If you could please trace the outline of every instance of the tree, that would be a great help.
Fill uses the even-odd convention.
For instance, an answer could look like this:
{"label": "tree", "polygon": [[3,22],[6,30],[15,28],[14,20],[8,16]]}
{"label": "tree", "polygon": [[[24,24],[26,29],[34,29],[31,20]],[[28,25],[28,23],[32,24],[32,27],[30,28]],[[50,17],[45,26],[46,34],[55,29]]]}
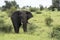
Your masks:
{"label": "tree", "polygon": [[16,2],[17,1],[5,1],[5,5],[2,6],[2,10],[5,11],[8,9],[9,9],[14,6],[16,9],[20,7],[19,6]]}
{"label": "tree", "polygon": [[2,6],[2,11],[6,11],[8,14],[8,16],[11,16],[11,13],[15,11],[19,8],[19,5],[15,2],[17,1],[5,1],[5,5]]}
{"label": "tree", "polygon": [[53,7],[58,9],[59,12],[60,8],[60,0],[52,0],[52,5]]}
{"label": "tree", "polygon": [[55,9],[56,8],[52,5],[47,9],[54,11]]}
{"label": "tree", "polygon": [[43,10],[44,9],[43,5],[38,5],[40,6],[40,10]]}

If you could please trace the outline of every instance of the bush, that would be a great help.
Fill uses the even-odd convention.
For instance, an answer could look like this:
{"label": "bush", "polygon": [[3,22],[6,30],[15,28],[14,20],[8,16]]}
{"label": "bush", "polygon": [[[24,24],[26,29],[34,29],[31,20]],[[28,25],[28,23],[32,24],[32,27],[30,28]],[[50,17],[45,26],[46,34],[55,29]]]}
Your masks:
{"label": "bush", "polygon": [[11,8],[6,10],[7,13],[9,17],[11,17],[12,13],[17,10],[14,6],[12,7]]}
{"label": "bush", "polygon": [[29,25],[28,23],[28,32],[29,34],[33,34],[35,31],[37,27],[35,24],[30,23]]}
{"label": "bush", "polygon": [[53,21],[53,20],[50,16],[46,18],[45,21],[45,22],[47,26],[51,26],[51,24]]}
{"label": "bush", "polygon": [[38,11],[37,10],[37,8],[30,7],[32,8],[28,9],[32,12]]}
{"label": "bush", "polygon": [[0,32],[10,33],[12,31],[12,27],[11,26],[3,25],[4,26],[0,27]]}
{"label": "bush", "polygon": [[0,32],[11,32],[12,28],[11,26],[12,26],[9,18],[7,14],[8,13],[2,12],[0,12],[1,13],[0,16]]}
{"label": "bush", "polygon": [[60,25],[59,25],[55,27],[53,27],[53,32],[51,33],[51,37],[54,38],[58,39],[59,40],[60,40]]}
{"label": "bush", "polygon": [[37,11],[36,12],[37,14],[41,14],[43,12]]}

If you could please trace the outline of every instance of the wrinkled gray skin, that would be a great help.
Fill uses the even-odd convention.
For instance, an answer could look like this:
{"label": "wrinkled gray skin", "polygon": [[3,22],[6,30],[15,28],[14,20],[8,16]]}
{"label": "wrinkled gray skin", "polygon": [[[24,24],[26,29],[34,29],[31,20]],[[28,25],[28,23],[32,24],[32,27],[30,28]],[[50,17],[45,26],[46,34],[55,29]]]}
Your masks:
{"label": "wrinkled gray skin", "polygon": [[23,31],[26,32],[27,32],[27,24],[29,19],[33,17],[32,13],[27,11],[15,11],[11,16],[11,18],[14,28],[15,33],[19,33],[19,29],[22,23],[23,27]]}

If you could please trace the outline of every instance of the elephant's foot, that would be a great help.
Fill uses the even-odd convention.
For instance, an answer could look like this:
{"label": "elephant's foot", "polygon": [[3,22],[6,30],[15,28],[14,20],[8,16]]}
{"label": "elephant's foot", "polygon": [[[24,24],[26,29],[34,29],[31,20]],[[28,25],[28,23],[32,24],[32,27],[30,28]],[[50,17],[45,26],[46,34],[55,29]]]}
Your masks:
{"label": "elephant's foot", "polygon": [[19,33],[19,31],[15,31],[15,33]]}
{"label": "elephant's foot", "polygon": [[15,33],[19,33],[19,28],[14,28],[15,32]]}
{"label": "elephant's foot", "polygon": [[27,27],[23,27],[23,31],[26,32],[27,32]]}
{"label": "elephant's foot", "polygon": [[27,30],[24,30],[24,32],[27,32]]}

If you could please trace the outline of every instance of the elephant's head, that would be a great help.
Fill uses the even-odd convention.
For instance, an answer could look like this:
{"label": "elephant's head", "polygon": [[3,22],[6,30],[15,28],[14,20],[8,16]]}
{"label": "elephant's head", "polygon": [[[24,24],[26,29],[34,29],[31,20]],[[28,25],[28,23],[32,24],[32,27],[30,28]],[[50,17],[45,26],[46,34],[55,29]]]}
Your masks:
{"label": "elephant's head", "polygon": [[26,12],[27,16],[27,20],[33,17],[32,13],[27,11]]}

